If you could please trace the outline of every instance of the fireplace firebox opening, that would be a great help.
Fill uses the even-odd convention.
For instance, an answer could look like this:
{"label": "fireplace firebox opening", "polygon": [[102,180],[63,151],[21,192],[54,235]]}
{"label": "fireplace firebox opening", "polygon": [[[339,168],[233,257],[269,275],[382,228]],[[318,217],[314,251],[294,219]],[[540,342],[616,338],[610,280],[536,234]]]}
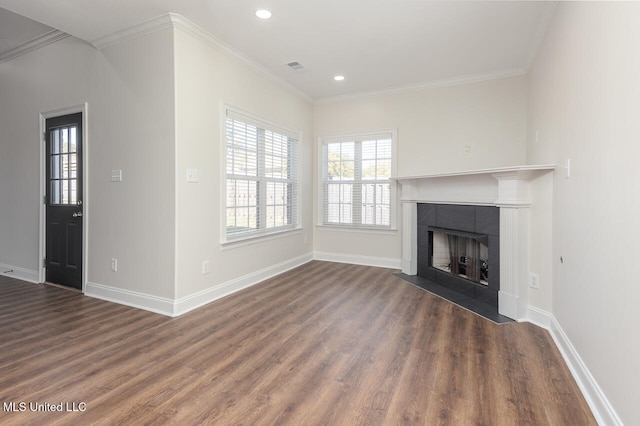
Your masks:
{"label": "fireplace firebox opening", "polygon": [[489,278],[489,257],[488,236],[484,235],[476,236],[464,235],[460,235],[460,233],[432,228],[429,236],[432,246],[430,251],[431,255],[430,264],[433,268],[452,274],[482,285],[488,286]]}
{"label": "fireplace firebox opening", "polygon": [[451,289],[473,299],[481,301],[497,308],[500,285],[500,208],[489,206],[459,205],[418,203],[417,242],[417,275],[437,284]]}

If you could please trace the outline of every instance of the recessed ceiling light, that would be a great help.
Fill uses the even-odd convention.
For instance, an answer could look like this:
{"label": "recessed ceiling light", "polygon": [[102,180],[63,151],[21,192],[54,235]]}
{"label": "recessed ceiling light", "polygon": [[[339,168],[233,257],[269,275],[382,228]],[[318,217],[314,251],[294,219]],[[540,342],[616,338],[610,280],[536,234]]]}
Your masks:
{"label": "recessed ceiling light", "polygon": [[267,19],[271,18],[272,15],[270,11],[264,9],[260,9],[255,12],[255,14],[258,18],[263,19]]}
{"label": "recessed ceiling light", "polygon": [[346,78],[342,75],[336,75],[335,77],[334,75],[334,80],[337,81],[342,81]]}

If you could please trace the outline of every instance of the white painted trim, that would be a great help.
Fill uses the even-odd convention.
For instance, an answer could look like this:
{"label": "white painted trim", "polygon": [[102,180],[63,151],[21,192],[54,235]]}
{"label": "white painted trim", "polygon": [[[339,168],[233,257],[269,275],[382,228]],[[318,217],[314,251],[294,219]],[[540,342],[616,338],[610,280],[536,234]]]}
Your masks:
{"label": "white painted trim", "polygon": [[525,75],[527,70],[519,68],[492,73],[469,75],[427,82],[405,86],[386,89],[360,92],[348,95],[322,98],[315,99],[313,104],[326,104],[349,101],[365,100],[371,98],[421,91],[436,88],[456,86],[491,80],[495,80]]}
{"label": "white painted trim", "polygon": [[580,389],[595,418],[599,425],[623,425],[623,423],[609,402],[606,396],[597,383],[559,323],[552,313],[543,310],[530,305],[527,308],[527,318],[522,320],[536,325],[549,331],[552,338]]}
{"label": "white painted trim", "polygon": [[402,270],[402,259],[386,258],[377,257],[335,253],[315,251],[313,256],[314,260],[334,262],[351,264],[369,266],[388,268]]}
{"label": "white painted trim", "polygon": [[[498,310],[499,314],[506,316],[513,319],[517,320],[521,319],[518,315],[518,297],[500,290],[498,293]],[[501,260],[501,268],[502,266],[502,258]]]}
{"label": "white painted trim", "polygon": [[304,255],[276,264],[255,272],[245,275],[182,298],[175,300],[109,286],[90,282],[86,283],[85,295],[103,300],[137,308],[164,315],[174,317],[179,316],[216,300],[257,284],[265,280],[307,263],[313,259],[312,253]]}
{"label": "white painted trim", "polygon": [[393,235],[399,232],[398,227],[390,228],[359,226],[355,227],[350,225],[331,225],[317,224],[316,227],[317,231],[322,232],[333,232],[354,234],[366,234],[370,235],[374,234],[383,235]]}
{"label": "white painted trim", "polygon": [[[227,118],[244,122],[260,128],[275,132],[296,140],[293,150],[294,166],[296,174],[295,178],[290,180],[295,186],[294,205],[297,209],[296,223],[278,228],[262,228],[235,235],[228,235],[226,220],[220,220],[219,225],[219,242],[221,250],[227,250],[249,244],[254,244],[271,239],[289,236],[293,233],[302,231],[302,206],[301,185],[300,148],[303,138],[302,132],[276,123],[270,120],[256,115],[248,111],[220,101],[220,142],[219,146],[220,158],[220,200],[219,209],[221,218],[225,218],[227,214],[226,186],[228,177],[227,170],[227,147],[226,122]],[[266,217],[263,208],[259,208],[260,224]],[[255,178],[264,180],[265,176],[259,176]],[[263,203],[259,203],[260,207],[264,207]]]}
{"label": "white painted trim", "polygon": [[88,276],[89,242],[89,235],[90,201],[88,185],[89,179],[89,152],[88,103],[86,103],[40,113],[39,118],[40,127],[39,131],[40,143],[40,184],[39,207],[40,212],[39,235],[38,282],[42,283],[46,280],[45,268],[42,262],[46,255],[46,206],[42,201],[46,193],[46,145],[44,134],[46,130],[46,120],[49,118],[78,113],[82,113],[82,124],[83,132],[82,136],[83,162],[83,192],[82,196],[83,206],[83,258],[82,291],[85,291]]}
{"label": "white painted trim", "polygon": [[553,315],[551,313],[530,305],[527,308],[527,314],[526,319],[523,320],[534,324],[545,329],[550,330],[553,319]]}
{"label": "white painted trim", "polygon": [[225,251],[262,243],[269,241],[296,236],[302,234],[303,230],[301,227],[296,227],[285,230],[281,230],[277,232],[262,234],[264,235],[254,235],[248,238],[227,241],[219,244],[220,248],[220,251]]}
{"label": "white painted trim", "polygon": [[391,135],[391,176],[396,175],[398,160],[398,131],[397,127],[393,127],[362,131],[352,131],[334,134],[327,134],[318,136],[317,141],[317,200],[316,212],[317,216],[316,226],[318,230],[341,230],[353,232],[357,230],[367,232],[378,231],[384,231],[397,232],[399,195],[397,181],[394,177],[389,178],[390,192],[390,199],[393,200],[390,206],[390,222],[389,227],[381,227],[362,225],[333,225],[324,223],[324,187],[325,155],[325,146],[330,143],[340,142],[361,141],[372,139],[383,138]]}
{"label": "white painted trim", "polygon": [[144,293],[127,290],[90,282],[87,282],[84,290],[85,295],[99,299],[120,304],[145,310],[168,316],[174,316],[173,311],[174,303],[172,299],[155,296]]}
{"label": "white painted trim", "polygon": [[174,26],[173,14],[168,13],[158,16],[136,25],[107,35],[90,41],[90,42],[96,49],[100,50],[122,43],[129,41],[166,29],[173,28]]}
{"label": "white painted trim", "polygon": [[279,85],[307,101],[311,102],[313,99],[309,96],[279,77],[272,73],[263,66],[235,48],[216,37],[206,30],[200,27],[178,14],[171,13],[171,18],[175,27],[210,46],[220,50],[239,62],[247,66],[269,80]]}
{"label": "white painted trim", "polygon": [[175,301],[174,310],[174,316],[178,316],[236,292],[252,286],[273,277],[300,266],[313,260],[312,253],[303,255],[234,279],[182,298]]}
{"label": "white painted trim", "polygon": [[286,89],[307,101],[311,102],[312,98],[307,95],[269,71],[264,67],[238,50],[214,36],[209,32],[193,23],[179,14],[173,13],[167,13],[126,29],[118,31],[103,37],[90,41],[93,46],[100,50],[150,34],[159,31],[170,28],[178,29],[209,46],[220,50],[234,59],[253,70],[262,76]]}
{"label": "white painted trim", "polygon": [[554,341],[571,372],[597,421],[599,425],[623,425],[623,423],[609,402],[606,396],[588,369],[559,323],[555,317],[551,315],[551,322],[549,330]]}
{"label": "white painted trim", "polygon": [[58,30],[53,30],[46,33],[1,54],[0,55],[0,63],[12,60],[20,56],[66,38],[71,36],[70,35]]}
{"label": "white painted trim", "polygon": [[21,280],[26,281],[32,283],[39,283],[39,276],[38,271],[9,265],[0,263],[0,275]]}

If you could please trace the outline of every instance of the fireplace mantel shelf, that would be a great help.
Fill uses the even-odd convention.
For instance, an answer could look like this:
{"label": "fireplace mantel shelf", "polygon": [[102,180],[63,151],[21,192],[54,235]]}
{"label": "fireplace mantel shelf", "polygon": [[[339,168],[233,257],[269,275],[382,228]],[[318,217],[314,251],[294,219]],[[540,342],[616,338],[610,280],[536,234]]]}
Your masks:
{"label": "fireplace mantel shelf", "polygon": [[417,180],[450,177],[484,175],[516,174],[521,175],[525,178],[530,177],[550,171],[555,170],[555,165],[551,164],[547,164],[545,165],[525,165],[483,169],[465,171],[449,172],[416,176],[400,176],[391,178],[394,180],[400,181]]}
{"label": "fireplace mantel shelf", "polygon": [[550,175],[555,169],[555,165],[527,165],[433,174],[420,176],[406,176],[392,178],[401,185],[401,200],[403,204],[403,248],[402,271],[408,275],[415,275],[417,271],[417,204],[422,203],[487,206],[500,207],[500,289],[498,295],[498,310],[500,314],[517,320],[527,317],[528,295],[529,217],[529,212],[532,201],[532,188],[546,188],[553,183]]}
{"label": "fireplace mantel shelf", "polygon": [[526,165],[442,173],[418,176],[406,176],[392,178],[401,184],[401,202],[420,202],[485,205],[496,206],[506,205],[526,207],[530,205],[529,182],[538,177],[551,172],[555,169],[554,165],[549,164],[545,165]]}

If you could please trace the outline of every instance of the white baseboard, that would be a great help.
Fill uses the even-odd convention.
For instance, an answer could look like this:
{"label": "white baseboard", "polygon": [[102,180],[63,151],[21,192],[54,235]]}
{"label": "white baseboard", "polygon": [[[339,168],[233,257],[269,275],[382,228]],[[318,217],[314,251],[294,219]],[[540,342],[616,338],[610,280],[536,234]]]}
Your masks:
{"label": "white baseboard", "polygon": [[0,263],[0,275],[18,279],[29,282],[34,283],[39,283],[39,275],[38,271],[18,267]]}
{"label": "white baseboard", "polygon": [[362,265],[402,270],[402,260],[400,259],[363,256],[315,251],[313,256],[315,260],[335,262]]}
{"label": "white baseboard", "polygon": [[518,310],[518,297],[512,295],[506,292],[498,291],[498,310],[499,314],[506,316],[510,318],[518,320],[519,319]]}
{"label": "white baseboard", "polygon": [[532,306],[528,306],[527,313],[527,317],[525,320],[548,330],[582,393],[599,425],[624,425],[584,363],[571,342],[556,319],[553,314]]}
{"label": "white baseboard", "polygon": [[624,425],[611,405],[603,392],[581,358],[573,345],[554,316],[551,314],[551,324],[549,330],[557,346],[582,392],[595,417],[599,425]]}
{"label": "white baseboard", "polygon": [[553,320],[553,316],[551,313],[530,305],[527,308],[527,316],[525,320],[550,331],[551,329],[551,324]]}
{"label": "white baseboard", "polygon": [[234,279],[180,299],[176,300],[174,307],[174,316],[178,316],[226,296],[259,283],[265,280],[307,263],[313,259],[312,254],[309,253],[263,269]]}
{"label": "white baseboard", "polygon": [[145,310],[168,316],[174,316],[174,300],[160,297],[139,292],[131,291],[95,283],[86,282],[84,294],[91,297]]}
{"label": "white baseboard", "polygon": [[170,299],[133,291],[121,289],[96,283],[88,282],[85,287],[85,295],[103,300],[137,308],[172,317],[178,316],[221,298],[256,284],[313,260],[311,252],[309,253],[240,277],[193,294],[177,300]]}

